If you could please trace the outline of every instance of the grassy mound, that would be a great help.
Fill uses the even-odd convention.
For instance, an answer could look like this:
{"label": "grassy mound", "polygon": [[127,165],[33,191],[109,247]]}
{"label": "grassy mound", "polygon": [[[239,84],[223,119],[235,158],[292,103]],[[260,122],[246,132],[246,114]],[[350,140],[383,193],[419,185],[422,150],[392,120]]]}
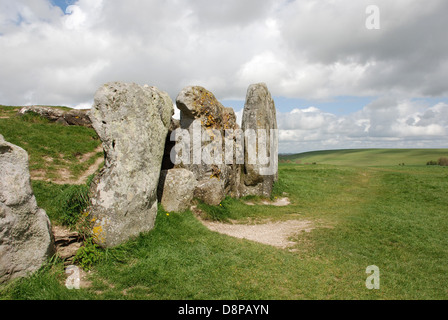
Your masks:
{"label": "grassy mound", "polygon": [[[102,157],[102,152],[94,152],[102,144],[95,131],[89,128],[76,126],[65,126],[49,122],[37,115],[27,114],[24,116],[18,116],[17,111],[21,108],[0,106],[0,132],[8,142],[12,143],[21,147],[27,151],[29,155],[30,171],[32,178],[57,180],[63,177],[76,179],[93,164],[97,158]],[[81,156],[91,153],[93,156],[85,159]]]}
{"label": "grassy mound", "polygon": [[279,161],[286,162],[290,162],[298,164],[325,164],[349,166],[387,166],[410,165],[425,165],[430,161],[436,160],[442,157],[448,157],[448,149],[348,149],[346,150],[338,150],[316,151],[290,155],[280,156]]}

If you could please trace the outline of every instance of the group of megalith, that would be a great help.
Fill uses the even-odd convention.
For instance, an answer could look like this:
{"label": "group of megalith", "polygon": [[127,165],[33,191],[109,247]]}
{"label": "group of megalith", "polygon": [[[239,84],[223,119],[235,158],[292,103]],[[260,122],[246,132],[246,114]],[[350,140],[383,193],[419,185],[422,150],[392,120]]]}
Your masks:
{"label": "group of megalith", "polygon": [[[92,181],[89,214],[92,225],[92,233],[96,242],[103,247],[112,247],[120,244],[132,237],[154,228],[159,201],[167,212],[180,212],[189,208],[195,197],[211,205],[219,205],[226,196],[237,197],[249,195],[270,196],[274,183],[277,179],[278,140],[275,104],[265,84],[254,84],[248,87],[241,127],[237,124],[234,110],[223,106],[210,91],[198,86],[190,86],[183,89],[176,98],[176,105],[180,112],[180,120],[173,119],[174,105],[169,95],[155,87],[132,83],[112,82],[104,85],[96,92],[93,106],[87,114],[102,143],[105,156],[104,166]],[[23,149],[8,143],[0,135],[0,283],[36,270],[54,253],[53,239],[50,223],[44,210],[38,208],[30,186],[27,154]]]}
{"label": "group of megalith", "polygon": [[[248,90],[240,129],[233,109],[224,107],[211,92],[202,87],[190,86],[183,89],[176,98],[176,104],[181,113],[179,122],[173,119],[174,105],[168,94],[154,87],[115,82],[106,84],[97,91],[89,116],[93,126],[102,141],[105,154],[105,164],[103,170],[92,182],[91,215],[93,222],[93,233],[99,244],[105,247],[116,246],[130,237],[153,228],[157,212],[158,199],[167,211],[182,211],[189,207],[193,198],[197,198],[211,205],[217,205],[227,196],[238,197],[246,195],[270,196],[277,173],[276,111],[274,102],[265,84],[251,85]],[[255,151],[255,161],[249,162],[249,150],[261,148],[259,132],[265,140],[263,153],[268,159],[267,163],[260,164]],[[257,136],[259,140],[248,137],[248,131]],[[263,173],[265,166],[273,168],[271,172]]]}

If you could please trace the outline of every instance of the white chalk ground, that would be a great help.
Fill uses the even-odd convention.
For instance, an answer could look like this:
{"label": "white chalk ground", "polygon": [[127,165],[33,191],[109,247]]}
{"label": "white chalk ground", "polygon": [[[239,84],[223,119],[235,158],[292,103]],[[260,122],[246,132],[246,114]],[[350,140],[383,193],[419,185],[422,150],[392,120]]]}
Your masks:
{"label": "white chalk ground", "polygon": [[233,224],[207,221],[201,220],[202,223],[210,230],[238,238],[250,240],[280,248],[287,248],[297,244],[289,239],[301,232],[309,232],[313,229],[311,221],[301,220],[292,220],[276,222],[270,222],[252,225],[242,224]]}
{"label": "white chalk ground", "polygon": [[[261,201],[261,204],[265,205],[282,206],[287,206],[291,203],[290,202],[289,198],[285,197],[281,198],[279,198],[274,201],[270,201],[266,200]],[[255,205],[256,204],[250,201],[248,201],[244,203],[251,206]]]}
{"label": "white chalk ground", "polygon": [[[314,228],[312,222],[307,220],[291,220],[274,222],[270,221],[254,224],[242,224],[232,220],[231,223],[226,223],[203,220],[200,213],[195,205],[192,210],[197,213],[196,215],[203,225],[207,227],[209,230],[241,239],[245,239],[265,244],[284,249],[295,245],[297,243],[290,240],[294,236],[302,232],[309,232]],[[288,197],[276,199],[275,201],[262,200],[261,204],[265,205],[282,206],[286,206],[290,204]],[[253,202],[247,201],[246,205],[255,205]]]}

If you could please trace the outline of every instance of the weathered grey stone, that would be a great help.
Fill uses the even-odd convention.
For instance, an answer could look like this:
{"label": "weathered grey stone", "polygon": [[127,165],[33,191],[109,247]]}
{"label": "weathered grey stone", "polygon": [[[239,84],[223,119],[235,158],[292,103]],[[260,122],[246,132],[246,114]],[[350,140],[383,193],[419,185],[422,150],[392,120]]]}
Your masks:
{"label": "weathered grey stone", "polygon": [[[224,107],[211,92],[202,87],[196,86],[190,86],[183,89],[176,98],[176,103],[181,112],[180,131],[176,131],[176,144],[175,153],[177,157],[176,168],[184,168],[192,172],[198,182],[194,196],[210,204],[219,204],[228,195],[234,197],[249,195],[271,196],[273,184],[278,178],[277,166],[278,162],[278,136],[275,105],[265,83],[251,85],[248,89],[241,131],[236,122],[236,117],[233,109]],[[251,138],[247,135],[250,130],[254,133]],[[265,140],[261,140],[260,132],[264,134]]]}
{"label": "weathered grey stone", "polygon": [[53,226],[53,233],[56,252],[57,256],[64,261],[64,265],[68,265],[73,264],[73,260],[77,252],[81,247],[83,242],[81,237],[78,232],[70,230],[64,227],[60,226]]}
{"label": "weathered grey stone", "polygon": [[87,114],[89,110],[74,109],[64,113],[63,119],[66,121],[68,125],[74,125],[88,127],[92,127],[91,121]]}
{"label": "weathered grey stone", "polygon": [[[270,196],[272,191],[273,184],[278,178],[278,137],[275,131],[277,128],[276,111],[274,102],[265,83],[257,83],[249,86],[247,93],[245,105],[243,112],[242,123],[242,128],[246,135],[244,151],[245,155],[244,169],[240,186],[240,191],[242,196],[249,195]],[[260,137],[258,133],[259,128],[266,133],[265,151],[259,148],[258,141]],[[247,130],[253,130],[257,136],[257,142],[248,140],[247,135]],[[251,147],[253,148],[255,143],[256,152],[256,162],[249,160],[249,152]],[[258,157],[261,155],[270,159],[267,165],[260,162]]]}
{"label": "weathered grey stone", "polygon": [[21,148],[9,143],[0,135],[0,283],[19,277],[24,277],[38,270],[54,252],[54,245],[50,222],[46,212],[38,207],[31,187],[27,152]]}
{"label": "weathered grey stone", "polygon": [[154,226],[157,210],[157,190],[166,136],[170,125],[170,120],[173,113],[173,103],[168,94],[150,86],[141,86],[136,84],[115,82],[103,85],[95,94],[94,105],[89,114],[93,126],[102,141],[105,157],[104,167],[100,173],[93,181],[90,214],[94,222],[93,230],[97,243],[104,247],[113,247],[142,232],[151,230]]}
{"label": "weathered grey stone", "polygon": [[22,108],[17,112],[21,115],[23,115],[29,113],[34,113],[38,114],[42,117],[48,119],[49,121],[56,122],[58,119],[63,118],[64,112],[63,110],[57,108],[44,106],[27,106]]}
{"label": "weathered grey stone", "polygon": [[231,129],[236,127],[236,118],[233,109],[224,107],[211,92],[200,86],[187,86],[178,95],[176,101],[177,106],[181,112],[181,127],[185,128],[189,126],[191,121],[199,118],[205,128],[211,128],[220,130],[225,129]]}
{"label": "weathered grey stone", "polygon": [[32,112],[38,114],[42,117],[49,120],[49,121],[64,125],[75,125],[79,126],[92,127],[91,122],[87,114],[88,110],[75,109],[66,111],[58,108],[46,106],[28,106],[21,108],[18,112],[21,116]]}
{"label": "weathered grey stone", "polygon": [[216,178],[206,178],[200,181],[199,181],[197,186],[194,192],[194,197],[201,200],[205,203],[211,205],[219,205],[226,196],[223,185],[223,181]]}
{"label": "weathered grey stone", "polygon": [[[239,129],[233,109],[224,107],[211,92],[202,87],[196,86],[190,86],[183,89],[177,97],[176,103],[181,112],[180,128],[190,132],[189,139],[190,156],[189,163],[182,162],[175,167],[186,168],[194,173],[195,177],[198,181],[207,180],[212,178],[221,182],[213,185],[216,187],[221,186],[224,190],[219,190],[218,194],[228,194],[234,196],[238,196],[239,173],[240,167],[234,160],[226,164],[225,153],[226,138],[225,131]],[[204,151],[210,149],[209,156],[219,161],[204,161]],[[201,158],[201,162],[196,161],[198,153]],[[220,150],[220,153],[214,150]]]}
{"label": "weathered grey stone", "polygon": [[162,205],[167,212],[181,212],[187,210],[192,203],[194,191],[197,185],[197,182],[192,172],[182,168],[176,168],[168,170],[163,170],[161,173],[159,185],[160,196],[159,197]]}

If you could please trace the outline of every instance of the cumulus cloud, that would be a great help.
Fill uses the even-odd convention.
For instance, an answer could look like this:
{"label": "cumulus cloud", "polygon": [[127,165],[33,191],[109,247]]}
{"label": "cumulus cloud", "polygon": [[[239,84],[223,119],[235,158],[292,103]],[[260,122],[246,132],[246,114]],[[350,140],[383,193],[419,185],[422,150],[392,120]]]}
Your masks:
{"label": "cumulus cloud", "polygon": [[280,130],[279,135],[280,144],[279,151],[284,153],[297,152],[302,152],[319,149],[372,148],[380,147],[421,148],[433,148],[448,147],[448,142],[446,138],[448,134],[448,104],[441,103],[431,106],[409,100],[398,101],[392,98],[380,98],[357,112],[343,116],[339,116],[324,112],[314,107],[303,109],[295,109],[290,112],[279,113],[277,117]]}
{"label": "cumulus cloud", "polygon": [[87,102],[99,85],[112,80],[134,81],[158,86],[175,96],[183,86],[193,84],[204,85],[222,99],[243,98],[248,84],[265,81],[275,96],[322,99],[338,95],[380,95],[393,92],[401,97],[448,95],[446,83],[448,71],[445,13],[448,8],[448,2],[441,0],[433,0],[426,3],[416,0],[402,1],[375,1],[381,10],[381,29],[372,31],[365,28],[365,9],[370,1],[257,1],[153,0],[144,2],[135,0],[123,1],[80,0],[67,7],[67,15],[47,0],[24,0],[14,1],[0,0],[0,41],[2,78],[0,85],[1,103],[50,103],[76,105]]}

